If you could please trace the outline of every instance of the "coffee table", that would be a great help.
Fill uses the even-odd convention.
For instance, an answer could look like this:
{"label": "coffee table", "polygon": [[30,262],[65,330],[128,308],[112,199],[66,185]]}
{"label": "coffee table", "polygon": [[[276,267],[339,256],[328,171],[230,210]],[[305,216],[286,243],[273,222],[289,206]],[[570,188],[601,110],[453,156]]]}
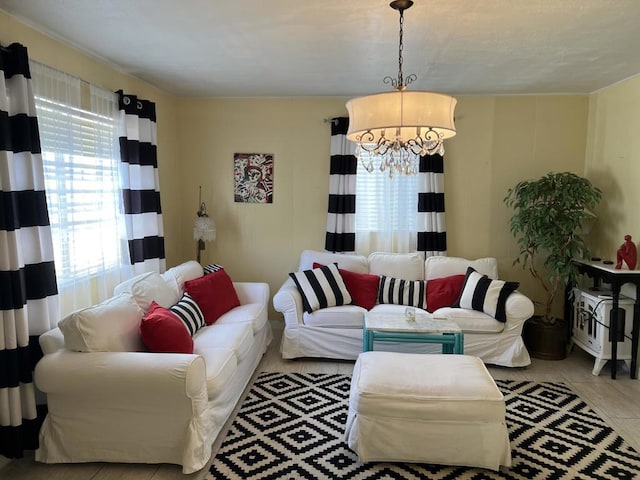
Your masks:
{"label": "coffee table", "polygon": [[459,326],[454,322],[444,319],[433,319],[430,314],[416,312],[414,320],[408,320],[404,313],[387,313],[367,312],[364,317],[363,328],[363,351],[373,351],[375,341],[389,341],[403,343],[433,343],[442,344],[442,354],[463,354],[464,348],[464,336]]}

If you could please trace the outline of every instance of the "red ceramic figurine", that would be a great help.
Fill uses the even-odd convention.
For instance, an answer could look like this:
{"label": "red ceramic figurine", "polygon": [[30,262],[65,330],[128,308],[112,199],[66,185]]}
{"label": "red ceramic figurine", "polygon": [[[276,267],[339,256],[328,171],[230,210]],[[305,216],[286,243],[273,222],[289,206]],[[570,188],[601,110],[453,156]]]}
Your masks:
{"label": "red ceramic figurine", "polygon": [[636,246],[632,241],[632,235],[625,235],[625,241],[620,247],[617,252],[617,262],[615,268],[620,270],[622,266],[622,261],[624,261],[627,265],[630,270],[634,270],[636,266],[637,258],[637,250]]}

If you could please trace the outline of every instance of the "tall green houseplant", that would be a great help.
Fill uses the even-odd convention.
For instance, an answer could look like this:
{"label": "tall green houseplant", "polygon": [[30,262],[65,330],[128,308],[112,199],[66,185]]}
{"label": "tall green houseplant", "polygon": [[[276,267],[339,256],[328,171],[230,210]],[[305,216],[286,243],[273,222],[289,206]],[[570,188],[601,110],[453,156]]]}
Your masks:
{"label": "tall green houseplant", "polygon": [[533,277],[539,281],[546,295],[542,317],[545,323],[554,323],[555,319],[551,313],[553,303],[559,292],[563,292],[569,280],[576,280],[577,270],[571,262],[572,258],[589,258],[589,251],[582,237],[577,234],[586,220],[593,215],[589,211],[597,206],[601,198],[601,191],[588,180],[571,172],[555,173],[551,172],[537,180],[520,182],[508,191],[504,202],[515,211],[510,220],[510,228],[520,248],[520,253],[514,263],[519,263],[530,272]]}

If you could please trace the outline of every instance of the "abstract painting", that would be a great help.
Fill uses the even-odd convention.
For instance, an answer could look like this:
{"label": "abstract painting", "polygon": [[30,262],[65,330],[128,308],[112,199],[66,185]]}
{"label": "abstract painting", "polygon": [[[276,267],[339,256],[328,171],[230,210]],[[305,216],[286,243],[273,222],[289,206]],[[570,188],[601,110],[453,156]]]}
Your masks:
{"label": "abstract painting", "polygon": [[256,153],[234,153],[234,198],[235,202],[248,203],[273,203],[273,180],[274,158],[274,154]]}

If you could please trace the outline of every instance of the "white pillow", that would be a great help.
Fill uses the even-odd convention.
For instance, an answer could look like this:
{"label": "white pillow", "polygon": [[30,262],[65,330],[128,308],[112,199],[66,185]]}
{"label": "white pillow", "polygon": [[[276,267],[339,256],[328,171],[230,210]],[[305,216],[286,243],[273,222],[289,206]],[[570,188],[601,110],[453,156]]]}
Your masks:
{"label": "white pillow", "polygon": [[305,250],[301,253],[298,271],[309,270],[313,268],[313,263],[325,265],[336,263],[338,264],[338,268],[358,273],[368,273],[369,269],[366,257],[352,254],[342,254],[309,250]]}
{"label": "white pillow", "polygon": [[168,308],[175,304],[180,299],[182,295],[169,285],[161,275],[155,272],[149,272],[137,276],[118,285],[114,289],[114,295],[118,295],[124,293],[130,293],[145,314],[149,308],[152,300],[164,308]]}
{"label": "white pillow", "polygon": [[181,298],[184,292],[184,282],[200,278],[203,274],[203,267],[198,262],[191,260],[171,268],[165,272],[162,276],[168,285],[175,291],[179,298]]}
{"label": "white pillow", "polygon": [[65,344],[67,349],[84,352],[125,351],[143,351],[144,347],[141,341],[139,329],[143,313],[139,306],[130,294],[123,294],[113,297],[100,304],[74,312],[57,323],[64,336]]}
{"label": "white pillow", "polygon": [[397,253],[375,252],[370,254],[368,258],[369,266],[369,272],[373,274],[383,275],[390,277],[408,280],[424,280],[424,254],[420,253]]}
{"label": "white pillow", "polygon": [[498,270],[496,258],[490,257],[473,260],[458,257],[436,256],[431,256],[426,258],[425,263],[425,279],[428,280],[456,275],[465,275],[469,266],[478,272],[492,279],[498,279]]}

